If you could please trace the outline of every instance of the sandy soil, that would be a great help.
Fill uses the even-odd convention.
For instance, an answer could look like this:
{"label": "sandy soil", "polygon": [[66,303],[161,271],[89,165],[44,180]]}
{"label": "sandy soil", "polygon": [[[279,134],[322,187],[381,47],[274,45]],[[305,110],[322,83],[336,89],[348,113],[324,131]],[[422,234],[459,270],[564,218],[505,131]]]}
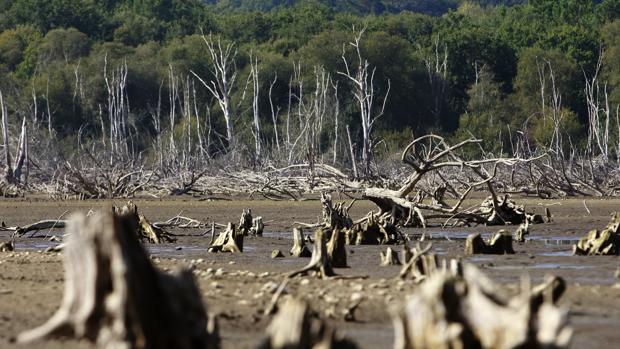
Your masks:
{"label": "sandy soil", "polygon": [[[252,348],[260,339],[269,319],[262,315],[284,273],[305,265],[309,260],[292,258],[270,259],[271,250],[279,249],[286,254],[291,245],[291,228],[296,221],[316,222],[320,214],[320,204],[315,200],[297,202],[238,201],[207,201],[185,200],[145,200],[135,202],[152,221],[162,221],[179,213],[196,219],[221,222],[237,221],[242,208],[251,207],[255,216],[262,215],[268,224],[265,237],[246,239],[243,254],[208,254],[205,249],[210,239],[197,230],[174,230],[181,235],[175,244],[147,246],[154,262],[163,270],[171,270],[181,267],[193,267],[209,312],[219,314],[224,348]],[[571,348],[605,348],[617,346],[620,340],[620,288],[614,275],[620,264],[619,257],[578,257],[570,255],[571,243],[593,228],[601,228],[608,222],[610,213],[620,209],[620,200],[587,200],[588,214],[582,200],[543,201],[532,199],[518,199],[525,202],[529,210],[542,213],[547,205],[554,215],[553,223],[532,226],[529,242],[514,245],[517,254],[508,256],[463,256],[464,238],[470,232],[489,234],[498,228],[478,227],[441,230],[437,228],[427,229],[427,238],[433,241],[435,252],[449,258],[460,257],[465,261],[482,267],[487,274],[509,290],[515,290],[522,275],[528,274],[535,283],[541,281],[546,274],[561,275],[570,285],[561,303],[569,308],[575,332]],[[287,285],[287,293],[308,299],[314,309],[326,316],[344,335],[354,338],[362,348],[391,348],[394,337],[388,309],[401,306],[407,295],[413,292],[416,286],[412,282],[396,279],[400,267],[379,267],[379,253],[385,246],[349,246],[348,268],[335,270],[340,274],[362,276],[367,279],[325,281],[308,278],[296,278]],[[16,240],[17,252],[0,253],[0,348],[21,348],[11,340],[19,332],[40,325],[53,314],[60,302],[63,290],[62,255],[41,252],[46,246],[55,245],[43,236],[63,233],[59,231],[43,232],[32,238]],[[42,200],[0,201],[0,220],[13,227],[43,219],[56,218],[73,211],[102,207],[111,204],[103,201],[53,202]],[[366,297],[356,314],[356,322],[345,322],[340,312],[349,304],[352,292],[361,292]],[[57,341],[29,344],[27,348],[93,348],[90,344],[71,340]],[[358,201],[352,210],[352,217],[360,217],[374,208],[370,202]],[[423,232],[419,229],[412,229],[405,232],[416,237]],[[7,240],[10,233],[0,231],[0,242]]]}

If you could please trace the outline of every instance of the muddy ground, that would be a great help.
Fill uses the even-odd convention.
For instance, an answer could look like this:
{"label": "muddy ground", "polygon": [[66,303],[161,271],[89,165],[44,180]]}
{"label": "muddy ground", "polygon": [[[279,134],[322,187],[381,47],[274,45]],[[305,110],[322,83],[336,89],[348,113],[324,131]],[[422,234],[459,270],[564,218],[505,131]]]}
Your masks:
{"label": "muddy ground", "polygon": [[[254,216],[263,216],[267,224],[265,237],[245,239],[243,254],[210,254],[205,251],[210,239],[202,230],[173,230],[177,234],[182,234],[174,244],[147,246],[155,263],[164,270],[173,270],[180,267],[193,267],[208,310],[219,315],[224,348],[252,348],[259,342],[270,319],[263,315],[275,288],[283,279],[283,274],[307,264],[308,260],[288,257],[291,241],[291,233],[294,222],[316,222],[320,214],[320,203],[315,200],[296,202],[245,201],[237,200],[199,201],[188,200],[137,200],[137,204],[151,221],[163,221],[179,213],[202,221],[237,222],[242,208],[252,208]],[[571,244],[590,229],[603,227],[608,223],[611,212],[620,210],[620,200],[586,200],[588,213],[582,199],[557,200],[517,199],[527,204],[528,210],[542,214],[548,206],[555,217],[553,222],[532,227],[528,242],[514,245],[517,254],[508,256],[463,256],[464,238],[470,232],[481,232],[486,237],[498,227],[478,227],[447,229],[433,228],[426,230],[428,240],[432,241],[435,252],[447,258],[460,257],[465,261],[480,266],[492,278],[514,292],[522,275],[529,274],[534,282],[540,282],[546,274],[560,275],[567,280],[570,287],[560,303],[570,309],[571,321],[575,331],[571,348],[612,348],[620,344],[620,287],[614,273],[620,266],[619,257],[571,257]],[[348,268],[335,270],[338,274],[368,277],[364,279],[327,281],[306,277],[293,279],[286,288],[288,294],[307,299],[315,309],[336,326],[343,335],[353,338],[363,348],[391,348],[393,340],[389,309],[401,306],[407,295],[413,292],[416,286],[412,282],[396,279],[400,267],[379,267],[379,253],[385,246],[349,246]],[[51,316],[60,304],[63,290],[62,255],[42,252],[48,246],[58,244],[49,240],[50,235],[62,235],[61,231],[44,231],[31,238],[22,238],[16,241],[16,252],[0,253],[0,348],[22,348],[12,342],[19,332],[38,326]],[[0,201],[0,219],[8,226],[18,226],[44,219],[55,219],[77,210],[96,209],[111,204],[102,201],[55,202],[34,200]],[[24,346],[28,348],[92,348],[87,342],[53,340]],[[351,295],[357,292],[366,297],[352,322],[345,322],[341,313],[350,303]],[[358,201],[350,212],[357,219],[374,208],[370,202]],[[279,249],[288,256],[280,259],[269,258],[273,249]],[[422,229],[407,229],[405,233],[418,237]],[[0,231],[0,242],[8,240],[11,233]]]}

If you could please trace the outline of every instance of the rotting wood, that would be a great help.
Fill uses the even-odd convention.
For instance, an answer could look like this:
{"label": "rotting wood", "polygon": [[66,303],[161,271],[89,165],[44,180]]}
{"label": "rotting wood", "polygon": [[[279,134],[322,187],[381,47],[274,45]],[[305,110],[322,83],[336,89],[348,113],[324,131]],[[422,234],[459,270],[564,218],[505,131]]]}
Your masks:
{"label": "rotting wood", "polygon": [[505,349],[530,348],[534,349],[551,348],[566,348],[570,342],[572,331],[568,324],[568,310],[555,306],[553,297],[544,297],[545,293],[554,294],[559,297],[558,282],[548,283],[540,289],[531,290],[528,283],[524,283],[519,294],[511,298],[505,297],[497,286],[472,265],[464,265],[463,276],[456,276],[451,273],[438,273],[429,277],[409,299],[405,307],[393,310],[393,320],[395,331],[395,349],[432,349],[455,348]]}
{"label": "rotting wood", "polygon": [[508,232],[504,230],[501,230],[496,233],[487,241],[484,240],[479,233],[474,233],[469,235],[466,240],[465,253],[469,255],[480,254],[515,254],[514,250],[512,246],[512,235]]}
{"label": "rotting wood", "polygon": [[601,232],[596,229],[590,231],[586,236],[579,240],[577,244],[573,245],[573,255],[620,255],[620,212],[615,212],[610,222]]}
{"label": "rotting wood", "polygon": [[127,215],[115,215],[110,210],[87,217],[82,214],[75,214],[69,220],[67,226],[67,241],[64,251],[65,283],[65,294],[61,305],[57,312],[41,327],[21,333],[17,338],[18,343],[26,343],[46,338],[72,337],[93,342],[99,348],[108,349],[129,348],[144,349],[171,348],[190,349],[219,348],[217,333],[209,333],[207,329],[216,327],[208,318],[199,290],[190,271],[184,271],[172,275],[160,272],[152,265],[146,252],[134,233],[138,228],[136,220]]}
{"label": "rotting wood", "polygon": [[304,238],[303,236],[303,232],[301,228],[293,228],[293,246],[290,251],[290,255],[298,258],[303,257],[311,257],[312,254],[305,244]]}
{"label": "rotting wood", "polygon": [[289,298],[281,307],[266,330],[267,336],[256,349],[354,349],[358,347],[348,340],[340,338],[333,329],[311,312],[306,303],[300,300]]}

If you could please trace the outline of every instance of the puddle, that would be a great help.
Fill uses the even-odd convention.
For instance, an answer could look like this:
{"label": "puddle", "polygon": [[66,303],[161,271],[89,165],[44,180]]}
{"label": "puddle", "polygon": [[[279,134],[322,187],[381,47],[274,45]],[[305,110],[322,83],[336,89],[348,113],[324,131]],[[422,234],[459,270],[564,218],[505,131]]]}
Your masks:
{"label": "puddle", "polygon": [[525,240],[530,241],[538,241],[542,242],[547,245],[572,245],[576,243],[580,240],[580,237],[547,237],[537,236],[533,236]]}
{"label": "puddle", "polygon": [[571,256],[573,255],[572,250],[569,250],[565,251],[561,251],[543,252],[536,255],[540,256],[556,257],[561,256]]}
{"label": "puddle", "polygon": [[523,270],[532,269],[573,269],[578,270],[594,268],[592,266],[578,265],[568,265],[556,263],[538,263],[540,264],[526,265],[515,265],[495,266],[491,269],[504,270],[510,270],[519,269]]}

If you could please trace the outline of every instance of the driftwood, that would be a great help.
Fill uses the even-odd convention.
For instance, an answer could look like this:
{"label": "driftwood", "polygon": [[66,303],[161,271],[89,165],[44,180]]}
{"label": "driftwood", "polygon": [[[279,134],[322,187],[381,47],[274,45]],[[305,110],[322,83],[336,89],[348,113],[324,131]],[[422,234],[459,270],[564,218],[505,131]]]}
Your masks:
{"label": "driftwood", "polygon": [[504,230],[501,230],[494,234],[489,241],[484,241],[479,233],[474,233],[469,235],[466,240],[465,253],[469,255],[480,254],[514,254],[515,252],[512,246],[512,237],[510,233]]}
{"label": "driftwood", "polygon": [[328,255],[325,235],[322,229],[317,229],[315,233],[315,239],[313,248],[312,257],[308,265],[301,269],[293,272],[288,275],[289,279],[298,275],[306,275],[311,272],[314,272],[317,277],[324,278],[335,276],[331,262]]}
{"label": "driftwood", "polygon": [[[407,226],[426,227],[430,218],[443,219],[452,220],[465,225],[472,223],[478,224],[521,223],[524,215],[514,210],[518,208],[505,198],[499,198],[493,183],[497,175],[499,166],[513,166],[519,163],[531,161],[518,158],[501,158],[472,161],[463,159],[459,151],[467,145],[482,143],[480,139],[469,139],[451,146],[442,137],[435,135],[427,135],[415,139],[403,150],[401,161],[412,168],[413,172],[397,190],[373,187],[365,189],[364,196],[380,208],[378,215],[396,225]],[[484,186],[490,195],[490,201],[485,201],[479,208],[464,209],[460,206],[473,190]],[[428,190],[420,187],[420,182],[430,174],[434,174],[443,181],[434,189],[431,200],[426,200]],[[449,170],[457,174],[453,181],[460,186],[460,191],[448,183]],[[448,204],[444,197],[449,188],[456,200],[452,205]]]}
{"label": "driftwood", "polygon": [[384,252],[380,252],[381,262],[380,266],[401,265],[401,263],[398,257],[398,253],[391,248],[392,247],[387,247],[387,250]]}
{"label": "driftwood", "polygon": [[36,232],[41,230],[50,229],[60,229],[65,228],[66,222],[65,220],[43,220],[38,222],[37,222],[20,227],[4,227],[0,228],[0,230],[13,231],[13,236],[22,236],[29,232]]}
{"label": "driftwood", "polygon": [[336,335],[335,331],[324,322],[311,313],[306,303],[302,301],[290,298],[282,306],[266,330],[267,336],[257,349],[354,349],[358,347],[355,344],[345,339],[340,338]]}
{"label": "driftwood", "polygon": [[244,235],[236,229],[234,224],[229,222],[224,232],[220,232],[218,236],[208,249],[208,252],[224,252],[239,253],[243,252],[243,243]]}
{"label": "driftwood", "polygon": [[134,220],[134,225],[136,228],[136,233],[140,241],[158,244],[165,242],[173,242],[176,240],[172,235],[161,228],[150,223],[144,215],[140,213],[137,206],[133,202],[129,201],[125,206],[112,208],[114,213],[119,216],[124,216],[130,219]]}
{"label": "driftwood", "polygon": [[134,233],[137,229],[136,220],[127,215],[115,215],[108,211],[87,217],[81,214],[73,215],[67,225],[68,238],[64,251],[65,291],[62,303],[58,311],[41,327],[20,334],[17,339],[21,344],[45,338],[70,337],[87,340],[96,344],[98,348],[110,349],[127,348],[171,348],[192,349],[215,348],[219,347],[217,334],[208,332],[207,328],[216,328],[208,319],[205,308],[202,303],[200,292],[190,271],[185,271],[172,275],[160,272],[152,265],[147,254]]}
{"label": "driftwood", "polygon": [[[410,298],[405,307],[394,311],[393,320],[395,328],[395,349],[429,349],[462,348],[497,349],[544,348],[567,348],[572,335],[572,330],[567,323],[568,312],[554,305],[554,298],[559,297],[558,282],[553,281],[533,290],[526,284],[517,296],[510,298],[504,296],[493,282],[489,280],[474,266],[464,265],[462,277],[447,273],[437,273],[426,280]],[[557,297],[545,297],[546,293]]]}
{"label": "driftwood", "polygon": [[338,268],[346,268],[347,266],[346,245],[345,234],[341,229],[336,228],[332,232],[330,239],[327,244],[327,251],[328,257],[333,267]]}
{"label": "driftwood", "polygon": [[379,217],[373,212],[370,212],[365,219],[363,219],[357,224],[354,223],[352,227],[346,231],[347,244],[363,245],[374,244],[395,244],[398,240],[399,232],[397,228],[386,220]]}
{"label": "driftwood", "polygon": [[303,233],[301,228],[293,228],[293,246],[290,251],[290,255],[298,258],[301,257],[311,257],[312,254],[305,244]]}
{"label": "driftwood", "polygon": [[417,247],[410,249],[409,256],[403,266],[398,276],[403,279],[410,278],[416,282],[421,282],[435,274],[448,272],[453,275],[457,276],[462,274],[462,267],[460,261],[453,259],[449,261],[442,259],[440,262],[436,255],[428,252],[431,250],[432,244],[428,244],[424,249],[418,243]]}
{"label": "driftwood", "polygon": [[577,244],[573,246],[573,253],[576,255],[620,255],[620,212],[614,213],[610,222],[601,232],[595,229],[590,231],[587,236],[579,240]]}

